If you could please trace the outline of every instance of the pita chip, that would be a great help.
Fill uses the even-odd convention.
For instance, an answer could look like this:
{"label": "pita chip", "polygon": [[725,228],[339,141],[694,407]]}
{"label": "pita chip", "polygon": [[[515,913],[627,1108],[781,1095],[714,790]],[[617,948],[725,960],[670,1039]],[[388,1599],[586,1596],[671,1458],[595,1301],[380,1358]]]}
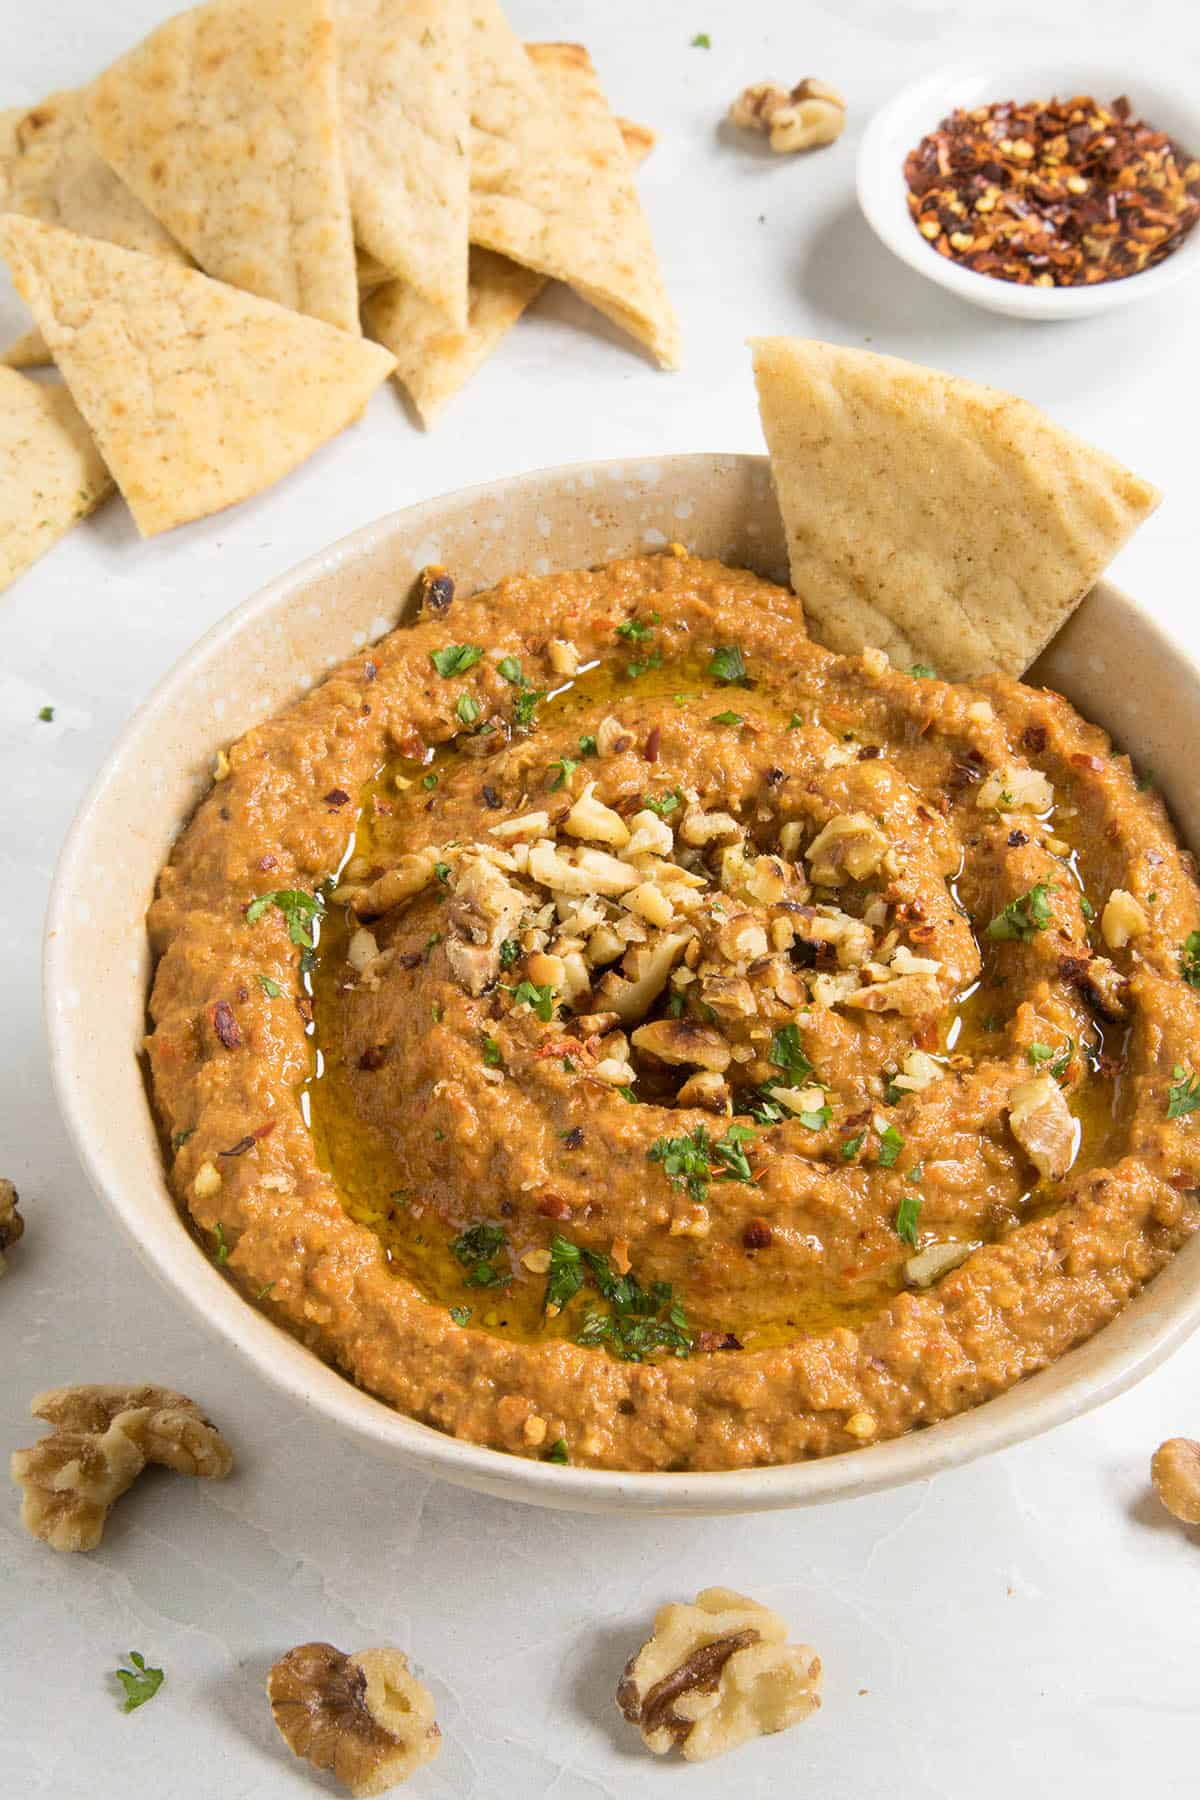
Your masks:
{"label": "pita chip", "polygon": [[1017,677],[1032,663],[1160,497],[1153,487],[1014,396],[889,357],[802,339],[768,338],[751,341],[761,414],[788,545],[792,580],[816,640],[843,654],[880,647],[901,667],[928,663],[946,680],[968,680],[995,670]]}
{"label": "pita chip", "polygon": [[355,334],[359,331],[353,243],[339,128],[333,0],[212,0],[209,4],[173,17],[97,79],[90,91],[88,114],[96,145],[111,167],[209,275]]}
{"label": "pita chip", "polygon": [[[66,90],[53,93],[36,106],[0,113],[0,212],[15,212],[169,260],[187,262],[185,253],[158,221],[125,186],[98,154],[86,120],[85,97],[81,92]],[[40,335],[31,331],[11,345],[0,359],[7,367],[39,367],[51,361]]]}
{"label": "pita chip", "polygon": [[0,250],[145,537],[235,503],[269,486],[357,416],[372,391],[392,371],[393,357],[380,347],[210,279],[200,273],[12,215],[0,216]]}
{"label": "pita chip", "polygon": [[472,135],[470,236],[473,242],[568,285],[651,351],[660,365],[671,369],[679,364],[678,330],[615,118],[610,112],[585,50],[566,46],[578,64],[579,81],[559,94],[541,83],[533,63],[493,0],[471,0]]}
{"label": "pita chip", "polygon": [[9,369],[0,369],[0,591],[7,587],[110,491],[112,481],[85,423],[66,388],[58,384],[36,383]]}
{"label": "pita chip", "polygon": [[[449,330],[442,315],[404,283],[392,282],[376,288],[363,302],[363,323],[368,336],[385,345],[397,357],[396,379],[402,383],[426,428],[432,425],[448,401],[462,388],[545,287],[548,279],[492,252],[473,246],[470,253],[469,318],[466,331]],[[620,120],[623,142],[635,166],[647,156],[655,140],[651,129]],[[543,62],[542,51],[558,51],[557,45],[530,45],[543,76],[554,64],[553,57]]]}
{"label": "pita chip", "polygon": [[401,278],[452,326],[463,330],[467,322],[470,93],[466,59],[467,0],[338,0],[338,56],[342,126],[352,219],[357,244],[385,276]]}

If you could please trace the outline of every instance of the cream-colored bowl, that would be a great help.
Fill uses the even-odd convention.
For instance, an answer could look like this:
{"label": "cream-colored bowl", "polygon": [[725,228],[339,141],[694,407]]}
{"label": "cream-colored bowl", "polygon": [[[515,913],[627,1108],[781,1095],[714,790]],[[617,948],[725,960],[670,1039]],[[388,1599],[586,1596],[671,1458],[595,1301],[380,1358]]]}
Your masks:
{"label": "cream-colored bowl", "polygon": [[[693,455],[537,472],[411,507],[354,534],[275,581],[216,626],[174,669],[133,717],[81,809],[59,862],[47,916],[45,999],[54,1080],[65,1120],[89,1176],[152,1270],[271,1382],[361,1443],[402,1463],[502,1497],[562,1508],[633,1513],[718,1513],[790,1506],[852,1497],[924,1476],[1040,1433],[1118,1393],[1150,1370],[1200,1323],[1200,1240],[1192,1243],[1114,1323],[1049,1369],[969,1414],[900,1439],[836,1457],[750,1471],[691,1474],[625,1474],[572,1469],[516,1458],[444,1436],[390,1409],[356,1388],[247,1304],[211,1264],[182,1224],[166,1183],[139,1060],[150,971],[144,916],[160,865],[209,782],[215,751],[321,679],[328,667],[392,627],[422,565],[443,561],[468,592],[515,571],[578,567],[684,540],[690,548],[786,581],[784,539],[764,458]],[[1200,846],[1200,800],[1191,763],[1200,734],[1200,674],[1128,598],[1105,584],[1097,586],[1037,669],[1155,772],[1187,840]]]}

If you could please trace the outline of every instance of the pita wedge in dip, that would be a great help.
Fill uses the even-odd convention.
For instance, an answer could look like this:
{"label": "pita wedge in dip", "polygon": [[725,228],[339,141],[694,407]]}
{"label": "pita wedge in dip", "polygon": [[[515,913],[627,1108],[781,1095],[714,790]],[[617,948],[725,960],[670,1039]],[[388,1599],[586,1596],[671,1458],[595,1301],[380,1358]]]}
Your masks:
{"label": "pita wedge in dip", "polygon": [[1018,676],[1032,663],[1160,497],[1155,489],[1109,456],[1076,438],[1023,399],[894,358],[801,339],[767,338],[751,341],[761,414],[788,543],[792,583],[818,641],[845,654],[876,646],[900,666],[931,665],[945,680],[962,681],[995,671]]}
{"label": "pita wedge in dip", "polygon": [[113,483],[85,423],[66,388],[58,384],[36,383],[10,369],[0,369],[0,591],[7,587],[109,492]]}
{"label": "pita wedge in dip", "polygon": [[375,273],[404,280],[451,327],[466,329],[468,308],[469,96],[466,56],[467,0],[339,0],[337,15],[341,122],[354,230],[369,282]]}
{"label": "pita wedge in dip", "polygon": [[[0,212],[17,212],[44,222],[184,264],[187,254],[99,156],[87,123],[83,92],[66,90],[54,93],[35,106],[0,113]],[[52,360],[39,332],[32,331],[19,338],[0,358],[0,362],[16,368],[42,366]]]}
{"label": "pita wedge in dip", "polygon": [[243,499],[273,483],[356,417],[372,391],[392,371],[393,357],[381,347],[212,280],[196,272],[12,215],[0,216],[0,252],[8,261],[17,290],[26,301],[144,536],[150,536]]}
{"label": "pita wedge in dip", "polygon": [[[431,426],[447,402],[464,386],[544,288],[548,278],[493,252],[475,246],[470,253],[469,314],[465,331],[449,329],[444,317],[419,293],[404,282],[386,282],[365,298],[362,319],[367,334],[390,349],[397,358],[396,378],[405,389],[425,426]],[[580,53],[575,45],[533,44],[526,47],[544,83],[566,87],[585,79]],[[649,153],[655,140],[650,129],[621,119],[618,124],[628,157],[636,168]]]}
{"label": "pita wedge in dip", "polygon": [[351,333],[359,332],[354,252],[338,115],[337,62],[332,0],[211,0],[210,4],[173,17],[99,77],[90,92],[89,119],[98,149],[115,171],[209,275]]}
{"label": "pita wedge in dip", "polygon": [[662,281],[649,229],[634,187],[632,169],[617,125],[582,48],[563,46],[578,59],[580,80],[562,94],[546,85],[494,0],[474,0],[470,41],[472,104],[470,241],[565,283],[650,350],[661,366],[673,369],[679,362],[678,327]]}

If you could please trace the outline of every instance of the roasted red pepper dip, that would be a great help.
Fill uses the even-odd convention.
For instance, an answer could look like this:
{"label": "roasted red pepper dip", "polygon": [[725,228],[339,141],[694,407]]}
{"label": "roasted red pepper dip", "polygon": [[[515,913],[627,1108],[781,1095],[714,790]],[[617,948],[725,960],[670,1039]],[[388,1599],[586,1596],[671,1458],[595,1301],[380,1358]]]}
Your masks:
{"label": "roasted red pepper dip", "polygon": [[904,167],[910,213],[918,230],[939,254],[978,273],[1010,282],[1048,287],[1089,285],[1126,278],[1159,263],[1176,248],[1200,215],[1200,163],[1165,134],[1137,118],[1123,95],[1105,106],[1088,95],[1019,104],[1011,101],[953,112],[906,157]]}

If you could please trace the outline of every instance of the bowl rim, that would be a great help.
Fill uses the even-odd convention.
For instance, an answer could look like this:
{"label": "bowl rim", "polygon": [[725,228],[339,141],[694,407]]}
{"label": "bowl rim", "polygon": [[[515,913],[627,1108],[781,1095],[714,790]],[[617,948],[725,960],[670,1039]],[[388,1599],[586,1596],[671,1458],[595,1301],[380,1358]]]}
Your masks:
{"label": "bowl rim", "polygon": [[[954,105],[972,103],[971,87],[984,88],[995,94],[1028,87],[1067,86],[1046,70],[1074,70],[1074,91],[1121,91],[1134,84],[1151,118],[1164,106],[1189,120],[1194,155],[1200,155],[1200,107],[1177,78],[1160,66],[1138,62],[1135,82],[1128,66],[1089,52],[1077,58],[1031,53],[1027,56],[982,52],[927,71],[904,86],[874,112],[861,138],[856,161],[856,189],[860,209],[883,244],[916,272],[973,304],[1014,316],[1047,322],[1094,315],[1155,296],[1200,270],[1200,227],[1194,228],[1174,252],[1156,266],[1133,277],[1086,287],[1044,289],[1001,281],[965,268],[931,250],[914,228],[907,209],[902,157]],[[897,137],[905,141],[897,157]]]}
{"label": "bowl rim", "polygon": [[[148,1233],[130,1184],[91,1145],[79,1101],[75,1049],[63,962],[70,925],[68,903],[87,867],[85,853],[93,813],[147,731],[226,639],[248,630],[313,579],[369,552],[430,507],[498,500],[526,484],[620,471],[650,460],[659,466],[720,461],[761,470],[768,461],[761,455],[695,452],[649,459],[622,458],[539,469],[421,501],[364,525],[278,575],[216,621],[166,672],[130,716],[80,803],[58,857],[48,900],[43,941],[43,999],[52,1083],[66,1130],[91,1186],[125,1230],[143,1263],[197,1318],[240,1353],[257,1374],[301,1406],[346,1431],[363,1447],[413,1468],[501,1498],[580,1511],[717,1515],[794,1507],[858,1497],[920,1479],[1034,1438],[1122,1393],[1158,1366],[1200,1323],[1200,1282],[1189,1302],[1164,1309],[1152,1323],[1141,1322],[1131,1351],[1119,1315],[1092,1338],[992,1400],[933,1426],[854,1451],[791,1463],[720,1471],[651,1472],[585,1469],[539,1462],[449,1436],[406,1416],[357,1386],[248,1304],[230,1281],[198,1255],[183,1274],[172,1265],[177,1235],[163,1222]],[[1200,668],[1154,619],[1124,592],[1102,582],[1107,598],[1137,616],[1138,625],[1200,685]],[[1031,1387],[1086,1350],[1092,1364],[1077,1377],[1031,1393]],[[174,1227],[180,1220],[164,1179]]]}

